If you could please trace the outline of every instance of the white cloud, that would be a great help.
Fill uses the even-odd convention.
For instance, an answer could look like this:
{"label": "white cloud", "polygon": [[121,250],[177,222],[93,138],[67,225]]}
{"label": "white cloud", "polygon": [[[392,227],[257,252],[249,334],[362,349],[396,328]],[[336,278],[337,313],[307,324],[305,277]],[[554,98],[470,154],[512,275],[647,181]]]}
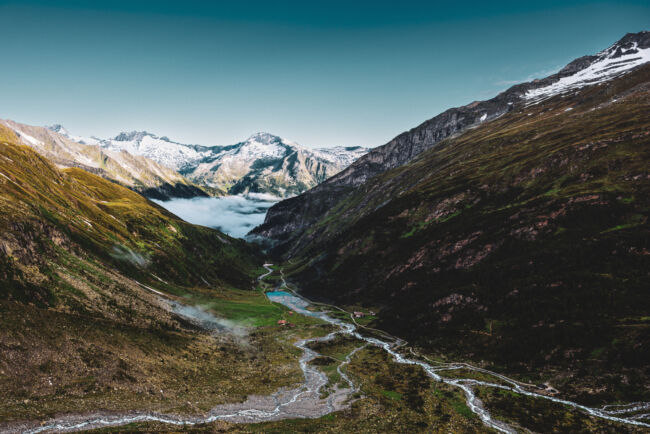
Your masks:
{"label": "white cloud", "polygon": [[268,195],[252,194],[248,196],[230,196],[214,198],[173,199],[169,201],[154,201],[179,217],[191,223],[218,229],[234,237],[242,238],[252,229],[263,222],[268,208],[277,202],[278,198]]}

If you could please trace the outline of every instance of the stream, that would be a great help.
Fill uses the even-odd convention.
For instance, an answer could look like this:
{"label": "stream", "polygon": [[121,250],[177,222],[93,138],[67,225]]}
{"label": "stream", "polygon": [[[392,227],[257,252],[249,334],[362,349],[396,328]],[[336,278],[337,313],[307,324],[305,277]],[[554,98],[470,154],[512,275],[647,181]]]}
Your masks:
{"label": "stream", "polygon": [[[465,396],[467,405],[481,420],[485,425],[502,433],[515,433],[514,429],[503,422],[494,418],[475,394],[474,387],[497,388],[540,399],[544,399],[568,406],[592,416],[616,422],[650,428],[650,424],[642,420],[650,418],[650,403],[641,402],[622,405],[610,405],[599,408],[592,408],[551,396],[544,395],[530,390],[530,386],[496,373],[464,363],[428,363],[414,358],[410,358],[399,352],[399,348],[404,348],[404,342],[396,338],[393,343],[374,337],[363,336],[357,325],[333,318],[325,312],[307,310],[311,302],[291,291],[282,276],[282,282],[276,290],[265,294],[271,301],[282,304],[299,314],[318,318],[338,328],[325,336],[299,340],[293,344],[303,352],[299,362],[305,380],[300,386],[291,389],[283,388],[268,396],[249,396],[245,402],[217,405],[206,416],[184,416],[151,412],[132,412],[127,414],[97,413],[81,415],[68,415],[47,421],[40,425],[26,424],[9,428],[8,432],[38,433],[48,431],[64,432],[123,425],[138,422],[160,422],[177,426],[203,424],[220,420],[237,423],[253,423],[293,418],[316,418],[348,407],[351,403],[350,396],[359,389],[342,368],[351,361],[356,352],[368,345],[383,348],[397,363],[420,366],[432,380],[445,383],[461,389]],[[327,397],[321,397],[321,390],[328,382],[327,376],[308,362],[320,355],[308,347],[309,343],[329,341],[338,335],[348,335],[364,342],[347,356],[337,369],[347,387],[335,387]],[[468,378],[451,378],[440,375],[441,371],[464,369],[489,374],[506,384],[500,384]],[[274,271],[265,263],[266,272],[257,279],[263,279]]]}

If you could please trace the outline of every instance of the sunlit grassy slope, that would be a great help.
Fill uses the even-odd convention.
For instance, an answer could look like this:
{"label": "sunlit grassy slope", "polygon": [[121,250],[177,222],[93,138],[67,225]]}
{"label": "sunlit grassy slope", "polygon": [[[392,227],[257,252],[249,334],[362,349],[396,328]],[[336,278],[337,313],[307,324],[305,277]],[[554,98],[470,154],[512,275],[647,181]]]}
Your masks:
{"label": "sunlit grassy slope", "polygon": [[[271,393],[279,387],[302,379],[289,339],[276,342],[278,331],[275,323],[287,310],[270,304],[261,292],[253,290],[254,280],[261,272],[262,257],[246,243],[208,228],[188,224],[132,191],[79,169],[60,170],[29,147],[16,144],[13,132],[0,128],[0,391],[0,422],[21,419],[45,419],[59,412],[146,409],[195,413],[205,411],[218,403],[243,399],[250,393]],[[151,288],[179,301],[209,309],[238,327],[248,327],[245,336],[224,332],[211,335],[173,314]]]}
{"label": "sunlit grassy slope", "polygon": [[[4,257],[19,268],[38,263],[45,252],[54,253],[60,248],[72,253],[91,256],[114,266],[125,274],[152,282],[156,280],[152,275],[182,285],[203,285],[215,283],[248,286],[260,261],[253,250],[244,243],[213,230],[186,223],[134,192],[77,168],[59,170],[30,149],[5,139],[5,143],[0,144],[0,194],[2,242],[6,247]],[[5,129],[3,135],[11,135]]]}

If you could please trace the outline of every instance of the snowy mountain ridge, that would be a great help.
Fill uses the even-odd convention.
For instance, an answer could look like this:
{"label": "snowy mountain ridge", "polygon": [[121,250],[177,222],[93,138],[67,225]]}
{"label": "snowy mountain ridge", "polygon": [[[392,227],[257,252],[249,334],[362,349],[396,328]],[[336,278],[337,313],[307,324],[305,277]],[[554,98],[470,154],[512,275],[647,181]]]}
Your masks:
{"label": "snowy mountain ridge", "polygon": [[524,97],[530,103],[537,103],[559,94],[563,94],[585,86],[599,84],[620,76],[638,66],[650,61],[650,32],[642,32],[635,34],[629,34],[606,49],[592,56],[585,56],[575,60],[569,64],[558,73],[559,79],[551,84],[541,87],[533,88],[527,91]]}
{"label": "snowy mountain ridge", "polygon": [[151,159],[138,155],[134,155],[124,151],[113,151],[71,135],[67,130],[60,125],[45,127],[32,126],[8,120],[0,120],[0,123],[12,130],[20,142],[32,148],[59,166],[65,168],[78,167],[106,178],[152,198],[164,200],[174,197],[183,197],[206,196],[205,192],[190,182],[176,171],[159,164]]}
{"label": "snowy mountain ridge", "polygon": [[316,149],[308,149],[296,143],[268,133],[260,132],[254,134],[244,141],[234,145],[222,147],[200,148],[202,152],[210,153],[196,164],[180,171],[194,182],[214,188],[221,188],[232,194],[253,193],[268,193],[282,197],[289,197],[307,190],[339,172],[368,151],[365,147],[343,147]]}
{"label": "snowy mountain ridge", "polygon": [[102,139],[92,136],[88,138],[73,135],[61,125],[57,124],[47,128],[79,143],[98,146],[107,151],[114,152],[125,152],[152,160],[165,167],[179,172],[192,181],[214,190],[236,194],[241,193],[268,193],[285,197],[303,192],[342,170],[368,151],[366,147],[338,147],[315,149],[306,148],[294,142],[266,132],[257,132],[242,142],[226,146],[208,146],[185,144],[145,131],[122,132],[110,139]]}
{"label": "snowy mountain ridge", "polygon": [[558,99],[582,92],[588,86],[602,86],[602,91],[607,92],[608,81],[643,67],[649,62],[650,30],[636,33],[629,33],[612,45],[594,55],[583,56],[572,61],[556,73],[543,78],[514,85],[490,99],[473,102],[463,106],[450,108],[415,127],[398,135],[384,145],[379,146],[357,159],[344,170],[290,201],[280,202],[269,209],[264,224],[254,230],[255,234],[271,239],[282,240],[289,245],[293,237],[301,236],[321,218],[324,210],[334,209],[371,179],[389,170],[405,165],[426,151],[435,147],[444,140],[500,118],[508,113],[520,111],[557,95]]}

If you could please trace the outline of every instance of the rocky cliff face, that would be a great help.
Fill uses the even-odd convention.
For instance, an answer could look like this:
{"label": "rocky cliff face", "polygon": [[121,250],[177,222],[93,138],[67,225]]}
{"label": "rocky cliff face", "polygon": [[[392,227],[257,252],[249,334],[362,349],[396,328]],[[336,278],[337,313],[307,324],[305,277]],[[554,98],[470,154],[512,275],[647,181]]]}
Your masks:
{"label": "rocky cliff face", "polygon": [[386,171],[400,166],[444,140],[486,122],[496,119],[513,110],[545,100],[559,94],[571,92],[586,86],[600,84],[626,73],[636,67],[650,61],[650,31],[627,35],[607,49],[593,56],[585,56],[573,61],[557,73],[545,78],[513,86],[490,100],[471,103],[465,106],[450,109],[412,129],[399,135],[386,144],[374,149],[341,172],[316,187],[293,199],[279,203],[269,210],[264,224],[255,229],[252,233],[283,243],[298,237],[321,217],[324,212],[343,202],[350,193],[370,179]]}

